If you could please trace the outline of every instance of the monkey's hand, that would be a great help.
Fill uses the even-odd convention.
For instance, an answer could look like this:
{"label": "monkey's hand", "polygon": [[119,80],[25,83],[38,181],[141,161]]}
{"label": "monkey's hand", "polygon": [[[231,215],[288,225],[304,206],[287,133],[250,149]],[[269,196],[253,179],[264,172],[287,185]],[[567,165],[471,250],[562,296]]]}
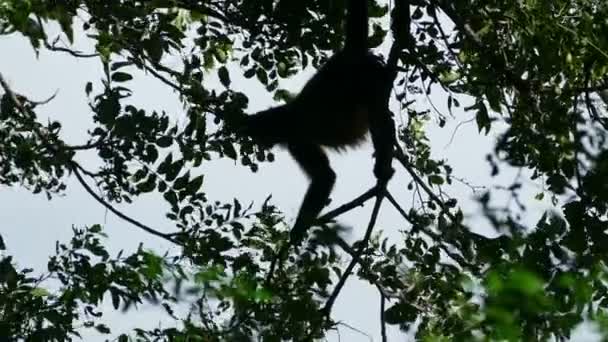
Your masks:
{"label": "monkey's hand", "polygon": [[394,170],[389,161],[388,163],[385,162],[376,162],[375,166],[374,167],[374,174],[378,181],[384,184],[388,183],[388,182],[392,177],[394,173]]}

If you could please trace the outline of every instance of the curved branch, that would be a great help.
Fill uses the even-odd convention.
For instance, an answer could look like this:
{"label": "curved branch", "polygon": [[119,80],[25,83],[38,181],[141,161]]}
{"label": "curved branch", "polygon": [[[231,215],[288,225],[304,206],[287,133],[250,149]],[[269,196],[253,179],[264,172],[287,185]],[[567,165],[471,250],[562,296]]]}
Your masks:
{"label": "curved branch", "polygon": [[80,172],[80,170],[85,170],[77,163],[71,160],[69,167],[76,177],[79,182],[84,188],[95,200],[106,208],[120,218],[149,233],[164,239],[175,244],[179,245],[179,242],[173,239],[170,234],[163,233],[147,226],[134,219],[133,219],[116,209],[92,190]]}

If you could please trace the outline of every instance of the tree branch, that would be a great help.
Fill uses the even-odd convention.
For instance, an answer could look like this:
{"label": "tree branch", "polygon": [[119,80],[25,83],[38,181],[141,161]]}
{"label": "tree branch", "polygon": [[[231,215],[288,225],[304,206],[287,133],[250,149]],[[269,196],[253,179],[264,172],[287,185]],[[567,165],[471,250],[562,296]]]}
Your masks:
{"label": "tree branch", "polygon": [[385,297],[383,292],[379,290],[380,296],[380,318],[381,330],[382,342],[387,342],[386,326],[385,315],[385,305],[386,297]]}
{"label": "tree branch", "polygon": [[355,207],[362,206],[365,202],[378,194],[378,186],[371,188],[361,195],[354,199],[332,210],[321,216],[316,220],[315,224],[319,225],[327,223],[333,219],[355,208]]}
{"label": "tree branch", "polygon": [[81,174],[80,170],[86,171],[77,163],[71,160],[69,167],[76,177],[79,182],[84,188],[95,200],[106,208],[120,218],[145,231],[146,232],[164,239],[172,243],[179,245],[179,242],[173,239],[170,234],[163,233],[139,222],[133,219],[116,209],[106,201],[93,191]]}
{"label": "tree branch", "polygon": [[369,222],[367,230],[361,244],[347,267],[342,275],[333,291],[322,310],[322,311],[327,317],[330,314],[334,303],[354,268],[368,244],[375,225],[384,195],[384,193],[379,193],[377,196],[373,211]]}

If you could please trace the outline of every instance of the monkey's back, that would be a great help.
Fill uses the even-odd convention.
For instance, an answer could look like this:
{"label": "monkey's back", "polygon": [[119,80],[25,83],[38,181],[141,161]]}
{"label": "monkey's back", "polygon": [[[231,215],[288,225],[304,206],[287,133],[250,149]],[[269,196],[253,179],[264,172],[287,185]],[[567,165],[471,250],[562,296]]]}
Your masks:
{"label": "monkey's back", "polygon": [[382,86],[385,81],[387,72],[384,64],[380,58],[370,53],[363,55],[353,55],[342,51],[333,56],[307,83],[294,101],[293,106],[299,112],[294,112],[292,118],[294,133],[300,140],[307,141],[335,148],[341,148],[358,144],[363,141],[369,128],[369,115],[375,115],[374,108],[378,108],[378,102],[382,100]]}

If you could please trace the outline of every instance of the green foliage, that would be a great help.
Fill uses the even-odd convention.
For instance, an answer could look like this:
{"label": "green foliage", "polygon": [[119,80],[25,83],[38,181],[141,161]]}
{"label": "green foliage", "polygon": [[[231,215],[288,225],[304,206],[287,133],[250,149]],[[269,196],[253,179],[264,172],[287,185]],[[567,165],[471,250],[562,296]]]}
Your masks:
{"label": "green foliage", "polygon": [[[336,286],[349,273],[342,262],[355,256],[357,276],[378,289],[385,307],[381,323],[414,330],[421,341],[566,340],[582,320],[595,322],[604,336],[608,335],[607,263],[608,165],[607,133],[608,3],[600,0],[502,1],[453,0],[409,1],[409,11],[397,12],[398,6],[369,5],[372,18],[370,46],[384,46],[390,7],[394,18],[408,14],[411,28],[396,27],[392,37],[402,37],[395,96],[408,120],[399,121],[398,139],[407,156],[399,159],[411,180],[407,187],[416,200],[408,210],[399,209],[405,221],[386,229],[403,229],[397,242],[375,233],[370,240],[350,246],[329,229],[312,238],[309,246],[291,254],[270,278],[268,274],[272,260],[288,238],[281,213],[267,200],[259,207],[244,207],[237,199],[224,204],[207,197],[201,165],[226,157],[256,172],[259,163],[274,161],[274,154],[237,133],[231,127],[248,109],[249,99],[237,80],[237,73],[260,84],[279,101],[289,102],[294,96],[284,88],[284,80],[311,66],[317,68],[342,44],[344,0],[270,1],[227,0],[212,2],[177,1],[72,1],[0,0],[0,35],[21,34],[35,49],[66,54],[66,58],[95,58],[103,68],[100,84],[91,80],[84,85],[93,124],[88,142],[70,146],[63,139],[61,122],[42,123],[36,113],[41,104],[13,91],[0,74],[0,185],[22,187],[49,197],[65,193],[68,176],[75,176],[81,186],[109,209],[116,203],[135,201],[143,193],[163,198],[174,230],[165,234],[130,219],[130,224],[179,246],[178,256],[160,255],[141,246],[134,254],[111,256],[105,246],[111,242],[98,224],[76,229],[70,242],[58,243],[45,271],[20,268],[10,255],[0,255],[0,340],[71,340],[88,328],[119,341],[184,341],[311,340],[339,327],[330,314]],[[531,180],[542,187],[535,200],[548,199],[554,206],[531,227],[522,224],[522,183],[500,188],[487,183],[479,197],[480,213],[497,233],[493,238],[473,233],[487,227],[471,227],[460,206],[464,199],[447,196],[456,180],[469,186],[445,160],[435,160],[427,129],[436,121],[439,128],[463,113],[474,121],[480,134],[500,136],[487,160],[493,177],[510,166],[527,170]],[[140,108],[133,103],[130,85],[136,70],[144,71],[178,94],[186,109],[185,121],[178,124],[171,113]],[[128,314],[143,301],[159,305],[176,325],[117,336],[99,306],[106,302]],[[71,45],[77,35],[93,39],[95,52],[75,51]],[[81,164],[75,156],[85,151],[99,159],[95,170]],[[449,116],[427,103],[428,94],[444,99]],[[506,207],[496,207],[493,197],[504,190],[512,199]],[[48,24],[57,24],[62,34],[50,38]],[[188,316],[177,315],[178,305],[188,305]],[[212,74],[220,82],[216,88],[209,85]],[[95,183],[102,196],[88,186]],[[0,235],[0,250],[7,248]],[[168,66],[167,57],[177,60]]]}

